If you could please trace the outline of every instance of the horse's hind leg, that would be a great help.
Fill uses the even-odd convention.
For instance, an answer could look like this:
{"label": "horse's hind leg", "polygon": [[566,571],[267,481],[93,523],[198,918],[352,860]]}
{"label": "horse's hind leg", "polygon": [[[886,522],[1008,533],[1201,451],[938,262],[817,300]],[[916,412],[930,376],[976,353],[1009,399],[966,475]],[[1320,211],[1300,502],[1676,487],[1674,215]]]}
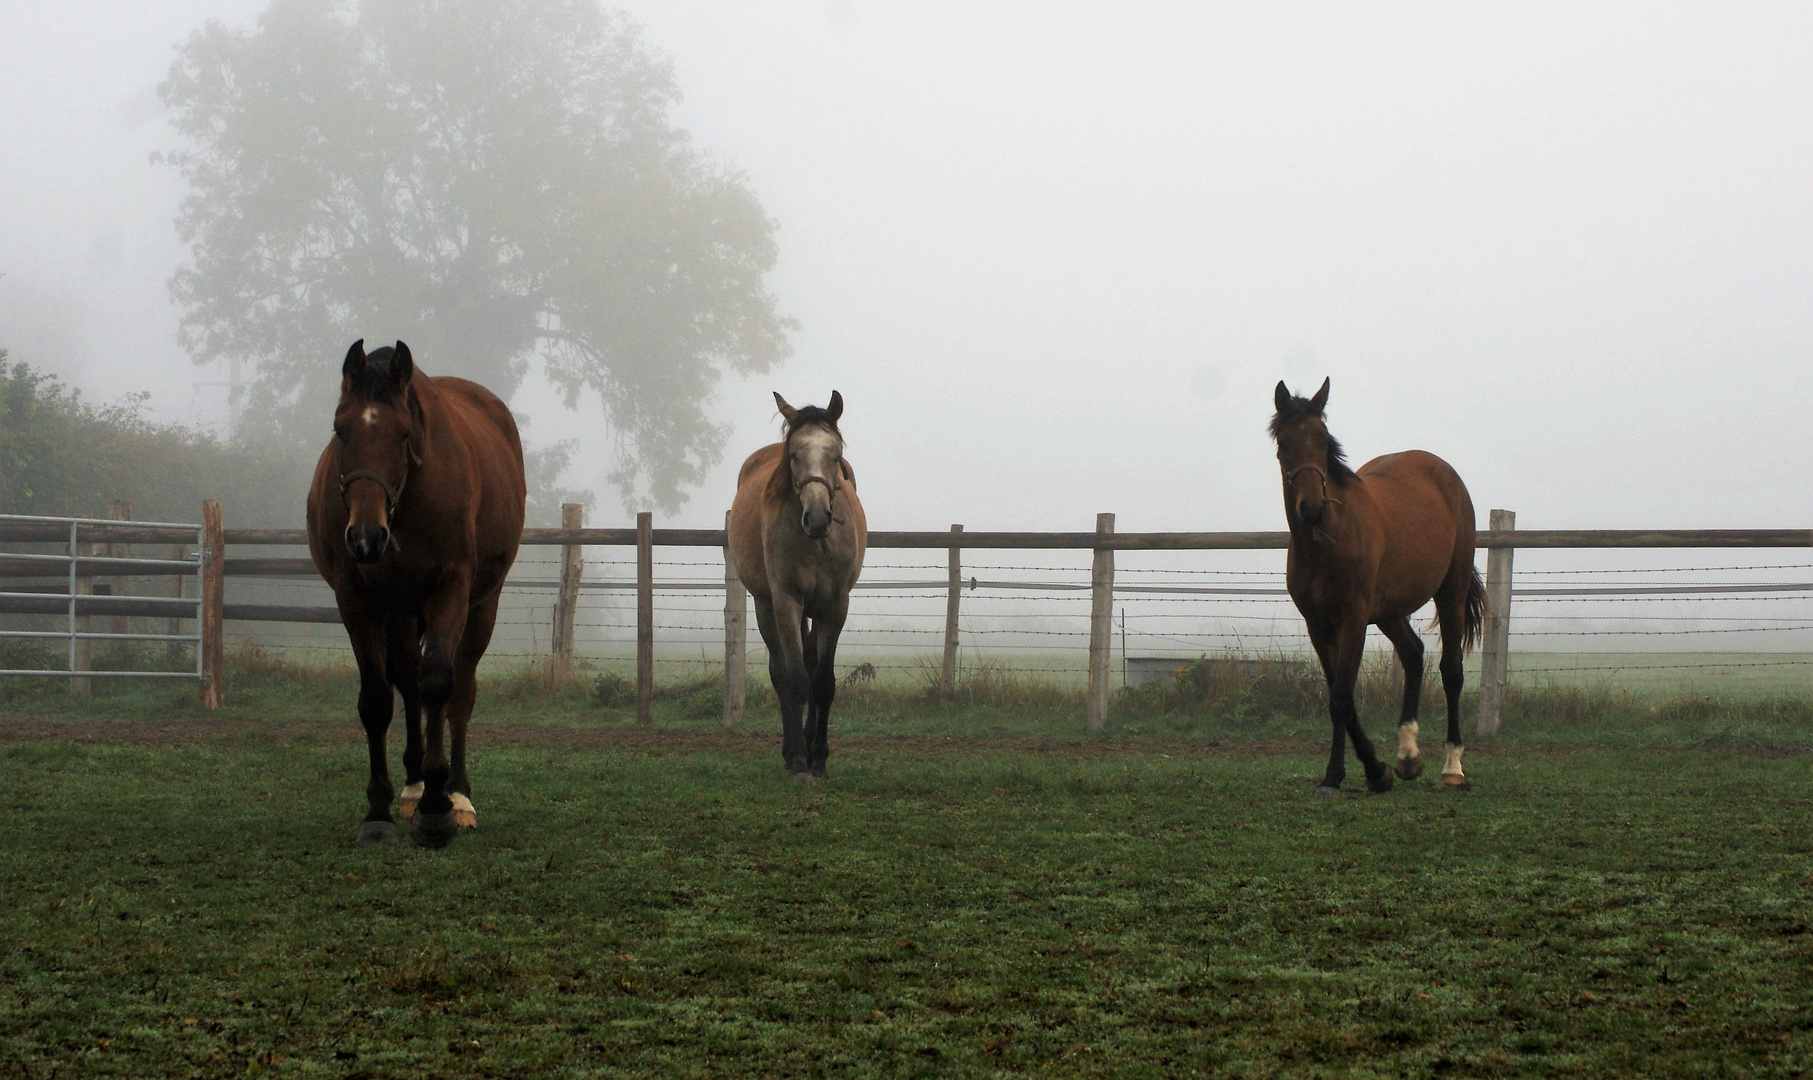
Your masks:
{"label": "horse's hind leg", "polygon": [[1465,608],[1472,567],[1467,563],[1462,574],[1452,574],[1436,597],[1442,649],[1439,667],[1447,706],[1446,752],[1441,781],[1446,786],[1463,789],[1470,786],[1464,774],[1461,758],[1464,749],[1460,724],[1460,701],[1463,684],[1463,642],[1465,634]]}
{"label": "horse's hind leg", "polygon": [[1394,645],[1404,673],[1404,696],[1398,729],[1398,751],[1395,772],[1400,779],[1411,780],[1421,775],[1423,766],[1417,741],[1419,728],[1417,720],[1424,670],[1424,644],[1406,617],[1379,623],[1379,628]]}

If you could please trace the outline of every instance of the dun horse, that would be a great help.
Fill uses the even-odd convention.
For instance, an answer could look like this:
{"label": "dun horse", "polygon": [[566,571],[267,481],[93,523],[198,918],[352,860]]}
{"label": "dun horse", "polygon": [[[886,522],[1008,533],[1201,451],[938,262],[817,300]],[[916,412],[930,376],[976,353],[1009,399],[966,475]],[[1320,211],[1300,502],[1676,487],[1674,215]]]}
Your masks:
{"label": "dun horse", "polygon": [[1461,479],[1443,459],[1417,449],[1374,458],[1355,472],[1347,466],[1339,443],[1328,432],[1323,415],[1330,388],[1327,379],[1311,399],[1293,396],[1281,380],[1277,385],[1270,431],[1277,444],[1290,537],[1287,567],[1287,589],[1304,618],[1328,685],[1333,738],[1330,760],[1316,794],[1333,797],[1345,777],[1345,739],[1351,737],[1371,791],[1388,791],[1392,785],[1392,769],[1379,761],[1358,720],[1354,696],[1368,625],[1376,625],[1394,645],[1405,674],[1396,774],[1409,781],[1424,769],[1417,742],[1424,646],[1409,618],[1433,597],[1442,643],[1440,671],[1447,704],[1446,758],[1441,779],[1445,785],[1465,787],[1459,714],[1463,652],[1477,642],[1484,616],[1484,586],[1474,565],[1475,529],[1473,504]]}
{"label": "dun horse", "polygon": [[[333,416],[333,438],[319,458],[307,504],[308,541],[315,566],[332,588],[356,657],[361,683],[358,706],[369,750],[368,810],[358,836],[360,844],[396,842],[385,741],[393,710],[393,687],[402,697],[406,719],[405,782],[399,814],[412,820],[412,837],[423,846],[445,846],[461,827],[477,826],[466,764],[466,733],[475,698],[475,671],[493,633],[501,587],[517,553],[524,519],[525,485],[521,444],[511,412],[493,393],[465,379],[420,375],[404,342],[366,354],[361,340],[345,356],[340,400]],[[444,727],[451,730],[451,755],[444,743]],[[426,741],[420,719],[427,709]]]}
{"label": "dun horse", "polygon": [[867,540],[866,520],[837,423],[844,407],[840,394],[833,391],[828,407],[791,407],[777,392],[774,399],[785,422],[783,441],[755,451],[742,466],[728,524],[731,565],[753,598],[760,633],[769,651],[770,676],[783,714],[783,760],[792,779],[809,782],[826,774],[828,719],[836,688],[834,663],[838,639],[848,614],[849,595],[860,574]]}

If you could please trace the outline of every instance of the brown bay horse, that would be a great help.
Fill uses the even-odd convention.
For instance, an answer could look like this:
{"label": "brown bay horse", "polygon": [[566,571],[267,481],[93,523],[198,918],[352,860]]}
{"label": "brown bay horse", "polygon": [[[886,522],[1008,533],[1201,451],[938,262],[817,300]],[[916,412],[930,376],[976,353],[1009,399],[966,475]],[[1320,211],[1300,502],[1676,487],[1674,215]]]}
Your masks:
{"label": "brown bay horse", "polygon": [[[461,827],[477,826],[466,765],[466,730],[475,700],[477,666],[492,636],[501,588],[517,553],[523,527],[526,490],[521,443],[508,406],[483,387],[460,378],[421,375],[403,342],[366,353],[360,340],[346,354],[332,438],[318,461],[306,507],[310,553],[319,572],[332,588],[357,661],[361,684],[357,706],[369,753],[368,810],[357,838],[361,844],[396,842],[386,740],[393,713],[393,688],[402,697],[406,719],[405,788],[399,813],[412,821],[412,838],[426,847],[446,846]],[[451,753],[444,743],[444,729],[450,729]]]}
{"label": "brown bay horse", "polygon": [[793,780],[810,782],[825,775],[828,752],[828,719],[837,684],[834,667],[837,643],[848,614],[849,595],[860,574],[867,542],[866,520],[837,424],[843,408],[841,395],[833,391],[828,407],[791,407],[777,392],[774,399],[785,422],[783,440],[752,453],[742,466],[728,524],[731,565],[753,598],[760,633],[769,651],[769,672],[782,711],[784,764]]}
{"label": "brown bay horse", "polygon": [[1340,445],[1328,432],[1323,415],[1330,387],[1327,379],[1311,399],[1293,396],[1282,381],[1277,384],[1270,432],[1277,445],[1290,538],[1287,565],[1287,588],[1303,618],[1327,680],[1333,736],[1330,760],[1316,795],[1335,796],[1345,776],[1345,741],[1351,737],[1371,791],[1384,792],[1392,787],[1392,768],[1379,761],[1358,720],[1354,696],[1369,624],[1378,627],[1392,643],[1404,670],[1404,698],[1399,724],[1397,776],[1409,781],[1422,773],[1416,717],[1421,694],[1424,646],[1409,617],[1433,598],[1442,644],[1440,671],[1447,704],[1446,756],[1442,784],[1466,788],[1459,721],[1463,654],[1478,640],[1484,616],[1484,586],[1474,565],[1475,514],[1467,489],[1452,467],[1435,455],[1415,450],[1375,457],[1356,472],[1347,466]]}

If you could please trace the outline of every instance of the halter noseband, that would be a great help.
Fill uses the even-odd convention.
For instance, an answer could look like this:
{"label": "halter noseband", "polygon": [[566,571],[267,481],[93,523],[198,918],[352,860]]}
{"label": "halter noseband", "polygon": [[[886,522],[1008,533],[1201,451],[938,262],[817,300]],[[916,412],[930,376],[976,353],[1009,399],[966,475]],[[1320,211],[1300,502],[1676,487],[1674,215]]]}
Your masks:
{"label": "halter noseband", "polygon": [[408,480],[411,460],[420,465],[421,459],[414,447],[413,440],[406,440],[403,478],[393,488],[381,474],[371,470],[355,470],[349,473],[341,473],[337,479],[343,504],[347,502],[347,492],[351,484],[363,480],[369,480],[379,485],[386,497],[386,518],[393,517]]}
{"label": "halter noseband", "polygon": [[1324,468],[1312,463],[1299,466],[1285,473],[1284,480],[1286,485],[1293,483],[1297,476],[1306,471],[1313,471],[1319,478],[1324,499],[1327,499],[1328,476]]}

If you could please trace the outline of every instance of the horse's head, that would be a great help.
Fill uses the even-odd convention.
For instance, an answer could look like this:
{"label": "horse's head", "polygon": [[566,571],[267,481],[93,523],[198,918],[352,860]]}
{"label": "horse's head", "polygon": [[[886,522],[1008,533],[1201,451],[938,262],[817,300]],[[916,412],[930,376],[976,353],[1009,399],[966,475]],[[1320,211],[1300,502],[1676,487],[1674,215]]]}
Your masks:
{"label": "horse's head", "polygon": [[834,518],[832,505],[843,479],[842,459],[844,443],[837,426],[843,407],[841,395],[833,390],[828,407],[806,406],[794,409],[777,392],[773,395],[786,424],[784,444],[786,466],[789,470],[792,488],[802,506],[801,527],[813,540],[827,537]]}
{"label": "horse's head", "polygon": [[1331,384],[1326,378],[1319,390],[1309,399],[1293,396],[1282,380],[1275,387],[1275,413],[1270,425],[1270,432],[1276,443],[1283,481],[1286,504],[1304,524],[1314,528],[1320,524],[1330,503],[1340,504],[1330,493],[1343,485],[1352,475],[1346,464],[1340,444],[1328,432],[1323,414]]}
{"label": "horse's head", "polygon": [[345,357],[340,399],[334,414],[333,428],[339,490],[348,512],[345,541],[356,562],[376,563],[391,542],[391,519],[403,494],[412,463],[420,464],[419,441],[424,418],[411,382],[414,371],[411,353],[403,341],[365,353],[362,339],[352,345]]}

